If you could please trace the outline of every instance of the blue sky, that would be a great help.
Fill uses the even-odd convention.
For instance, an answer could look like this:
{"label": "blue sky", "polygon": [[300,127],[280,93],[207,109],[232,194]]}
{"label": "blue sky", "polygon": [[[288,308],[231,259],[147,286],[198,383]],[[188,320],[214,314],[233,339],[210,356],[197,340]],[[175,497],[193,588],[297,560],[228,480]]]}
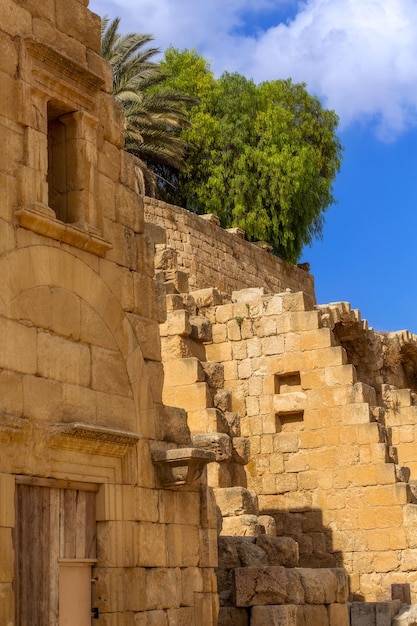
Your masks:
{"label": "blue sky", "polygon": [[157,46],[163,50],[171,44],[179,48],[195,48],[209,60],[217,76],[226,70],[239,72],[257,81],[287,78],[306,83],[310,92],[320,97],[324,105],[335,110],[340,118],[339,134],[345,150],[341,171],[334,186],[334,194],[338,203],[327,210],[323,238],[304,250],[302,261],[309,261],[314,275],[318,302],[349,301],[376,330],[389,331],[404,329],[417,333],[417,292],[413,275],[417,268],[417,211],[417,0],[256,0],[97,0],[90,0],[90,8],[101,15],[121,16],[121,31],[152,33]]}

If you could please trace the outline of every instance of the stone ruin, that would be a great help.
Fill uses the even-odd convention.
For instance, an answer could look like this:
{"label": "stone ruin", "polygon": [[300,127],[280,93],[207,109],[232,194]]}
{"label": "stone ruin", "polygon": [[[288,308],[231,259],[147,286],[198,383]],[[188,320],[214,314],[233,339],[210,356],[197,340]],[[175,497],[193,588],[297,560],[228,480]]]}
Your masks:
{"label": "stone ruin", "polygon": [[222,230],[214,216],[198,216],[143,196],[137,161],[123,150],[123,112],[111,95],[111,70],[99,56],[101,19],[88,10],[88,0],[0,0],[0,243],[0,407],[0,626],[229,626],[411,626],[416,623],[417,559],[417,337],[407,332],[377,334],[347,302],[316,305],[313,279],[306,267],[290,267],[271,253],[265,243],[248,243],[239,229]]}

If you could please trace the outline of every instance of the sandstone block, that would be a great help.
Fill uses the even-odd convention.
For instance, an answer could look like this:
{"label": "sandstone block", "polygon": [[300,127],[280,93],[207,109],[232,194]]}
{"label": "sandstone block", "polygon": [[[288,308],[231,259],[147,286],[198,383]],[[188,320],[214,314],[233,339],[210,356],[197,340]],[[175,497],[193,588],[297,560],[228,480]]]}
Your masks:
{"label": "sandstone block", "polygon": [[247,536],[256,537],[260,535],[263,529],[259,523],[256,515],[243,514],[245,515],[224,517],[221,535],[226,536]]}
{"label": "sandstone block", "polygon": [[231,441],[232,441],[232,460],[236,463],[243,465],[245,465],[249,462],[250,458],[250,442],[248,438],[244,437],[233,437]]}
{"label": "sandstone block", "polygon": [[197,341],[204,343],[212,341],[212,327],[211,322],[207,319],[202,317],[192,316],[190,317],[191,331],[191,338]]}
{"label": "sandstone block", "polygon": [[299,605],[305,603],[305,592],[302,584],[301,577],[299,569],[293,568],[286,568],[287,580],[287,594],[285,602],[288,604],[292,604]]}
{"label": "sandstone block", "polygon": [[191,441],[190,431],[187,418],[187,413],[182,409],[177,407],[161,406],[157,427],[159,430],[159,435],[160,439],[180,444],[189,445]]}
{"label": "sandstone block", "polygon": [[249,626],[249,617],[247,609],[242,608],[230,607],[220,607],[219,613],[218,626]]}
{"label": "sandstone block", "polygon": [[145,585],[147,610],[164,609],[169,608],[180,607],[181,593],[182,588],[181,583],[181,574],[179,568],[164,568],[150,567],[146,572],[146,578]]}
{"label": "sandstone block", "polygon": [[199,309],[202,308],[217,306],[222,304],[222,297],[219,291],[215,288],[207,288],[205,289],[197,290],[190,292],[194,300],[196,305]]}
{"label": "sandstone block", "polygon": [[63,389],[61,384],[55,380],[51,380],[37,376],[24,376],[23,381],[23,390],[24,416],[38,420],[55,422],[61,420],[63,408]]}
{"label": "sandstone block", "polygon": [[271,536],[276,536],[277,532],[276,524],[275,520],[272,516],[268,515],[259,515],[258,517],[258,521],[259,523],[264,529],[265,534]]}
{"label": "sandstone block", "polygon": [[[206,347],[206,358],[211,361],[219,362],[223,362],[232,360],[232,347],[231,343],[227,342],[219,343],[208,344]],[[225,372],[225,380],[226,378],[226,370]]]}
{"label": "sandstone block", "polygon": [[218,558],[217,541],[218,533],[217,529],[208,529],[199,529],[200,544],[199,551],[199,559],[198,563],[201,568],[215,568],[218,564]]}
{"label": "sandstone block", "polygon": [[67,383],[85,386],[89,386],[90,382],[90,351],[87,346],[53,335],[41,331],[38,335],[38,373],[45,378],[50,378]]}
{"label": "sandstone block", "polygon": [[251,626],[301,626],[301,622],[299,620],[299,610],[295,605],[275,606],[256,606],[251,609]]}
{"label": "sandstone block", "polygon": [[168,313],[166,322],[160,325],[160,330],[161,336],[178,335],[182,336],[186,336],[190,335],[191,331],[191,325],[189,319],[189,315],[188,311],[184,310],[175,310]]}
{"label": "sandstone block", "polygon": [[301,392],[291,392],[293,393],[277,394],[273,396],[273,410],[278,414],[290,414],[299,413],[304,411],[306,407],[307,397],[305,393]]}
{"label": "sandstone block", "polygon": [[214,405],[219,409],[224,412],[231,410],[231,395],[229,390],[225,389],[219,389],[216,393],[214,397]]}
{"label": "sandstone block", "polygon": [[328,610],[329,626],[337,625],[338,626],[351,626],[349,618],[349,608],[347,604],[343,604],[333,603],[327,607]]}
{"label": "sandstone block", "polygon": [[207,384],[204,382],[200,382],[192,385],[182,385],[174,387],[165,387],[163,394],[163,402],[168,405],[181,407],[188,411],[197,411],[212,407],[212,399]]}
{"label": "sandstone block", "polygon": [[230,487],[228,488],[214,489],[217,504],[222,512],[223,517],[235,516],[245,514],[257,515],[258,511],[258,500],[257,495],[242,487]]}
{"label": "sandstone block", "polygon": [[299,558],[299,547],[296,541],[289,537],[280,537],[265,535],[260,535],[257,539],[257,545],[265,551],[268,557],[268,564],[271,565],[276,566],[280,565],[289,568],[293,568],[298,566]]}
{"label": "sandstone block", "polygon": [[230,459],[232,454],[231,439],[227,434],[221,433],[198,433],[193,435],[192,436],[192,442],[195,447],[211,451],[215,453],[217,462],[225,461]]}
{"label": "sandstone block", "polygon": [[35,375],[37,367],[37,359],[36,348],[37,336],[36,329],[27,327],[15,322],[1,318],[0,321],[0,334],[3,338],[2,349],[0,352],[0,367],[2,368]]}
{"label": "sandstone block", "polygon": [[240,607],[261,605],[284,604],[287,593],[287,579],[284,567],[246,567],[244,568],[237,568],[234,570],[235,602],[236,606]]}
{"label": "sandstone block", "polygon": [[205,380],[204,371],[202,366],[198,359],[193,357],[176,360],[166,361],[164,364],[164,373],[165,375],[164,380],[165,386],[188,385],[197,382],[201,382]]}
{"label": "sandstone block", "polygon": [[226,418],[223,412],[216,408],[210,408],[206,409],[202,409],[198,411],[189,411],[188,414],[187,421],[189,428],[192,433],[211,433],[218,432],[227,434],[229,431],[229,426]]}
{"label": "sandstone block", "polygon": [[300,614],[302,614],[304,619],[302,623],[306,626],[330,626],[328,614],[326,606],[320,605],[307,605],[307,604],[299,608]]}

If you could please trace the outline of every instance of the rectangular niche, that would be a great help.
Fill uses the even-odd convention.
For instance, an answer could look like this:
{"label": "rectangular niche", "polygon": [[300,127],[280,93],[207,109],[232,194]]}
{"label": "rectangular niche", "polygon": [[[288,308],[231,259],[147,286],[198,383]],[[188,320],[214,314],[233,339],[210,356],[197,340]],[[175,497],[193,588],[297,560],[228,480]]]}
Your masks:
{"label": "rectangular niche", "polygon": [[300,371],[290,372],[291,373],[279,374],[275,375],[275,394],[281,394],[291,393],[293,392],[302,391],[300,375]]}
{"label": "rectangular niche", "polygon": [[289,432],[300,431],[304,430],[304,411],[292,413],[286,413],[276,414],[276,432]]}

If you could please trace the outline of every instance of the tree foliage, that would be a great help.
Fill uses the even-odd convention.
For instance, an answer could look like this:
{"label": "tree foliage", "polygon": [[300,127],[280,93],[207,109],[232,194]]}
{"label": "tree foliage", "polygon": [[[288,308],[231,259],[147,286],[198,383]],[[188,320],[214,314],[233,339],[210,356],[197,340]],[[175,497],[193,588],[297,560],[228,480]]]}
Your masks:
{"label": "tree foliage", "polygon": [[174,174],[184,167],[184,156],[187,145],[180,133],[190,125],[187,109],[195,100],[166,83],[167,76],[160,65],[152,59],[160,50],[149,45],[154,38],[150,35],[133,33],[122,36],[118,31],[120,20],[118,17],[110,22],[106,16],[102,21],[102,37],[100,54],[113,66],[113,94],[123,105],[125,116],[125,149],[134,154],[141,160],[147,186],[147,192],[152,194],[156,188],[155,170],[159,167],[168,167]]}
{"label": "tree foliage", "polygon": [[187,167],[183,172],[165,171],[164,177],[170,184],[162,187],[161,192],[166,200],[200,213],[211,212],[219,216],[224,227],[237,226],[243,228],[251,240],[265,240],[272,244],[276,253],[290,262],[295,262],[300,256],[303,246],[322,234],[323,212],[333,203],[332,186],[339,169],[342,149],[336,133],[338,118],[334,112],[323,108],[319,100],[308,93],[304,84],[294,84],[290,79],[264,82],[258,85],[238,74],[225,73],[219,79],[215,78],[207,62],[194,51],[169,48],[161,65],[170,77],[167,82],[169,86],[199,99],[199,104],[192,108],[190,115],[191,126],[181,132],[181,136],[188,146],[186,157]]}

